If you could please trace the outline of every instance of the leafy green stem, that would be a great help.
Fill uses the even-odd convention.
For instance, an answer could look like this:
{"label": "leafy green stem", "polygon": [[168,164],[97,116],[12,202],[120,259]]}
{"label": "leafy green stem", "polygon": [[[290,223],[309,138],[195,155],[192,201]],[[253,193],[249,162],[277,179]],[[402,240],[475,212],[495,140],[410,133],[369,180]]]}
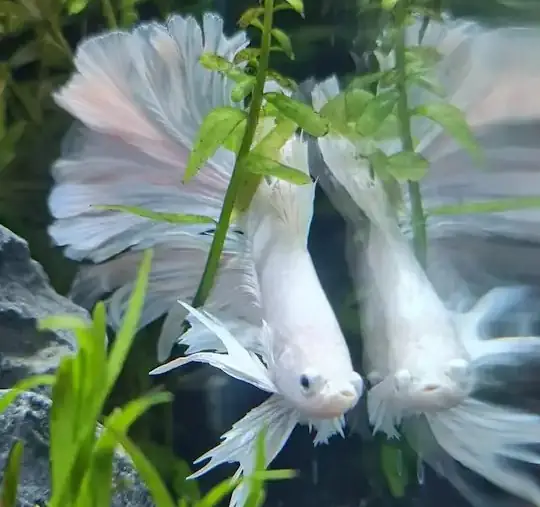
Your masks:
{"label": "leafy green stem", "polygon": [[242,182],[243,176],[242,166],[245,158],[249,153],[252,144],[259,118],[263,97],[265,81],[268,68],[271,43],[271,33],[273,22],[274,0],[265,0],[264,7],[264,16],[259,63],[247,119],[245,133],[237,157],[229,185],[225,197],[219,220],[215,232],[203,275],[192,303],[194,307],[202,306],[208,297],[212,289],[219,265],[220,260],[235,204],[238,191]]}
{"label": "leafy green stem", "polygon": [[[399,93],[398,104],[398,116],[400,128],[400,135],[403,149],[408,152],[414,152],[414,147],[411,129],[411,116],[409,110],[407,87],[406,62],[406,42],[405,37],[408,0],[398,0],[395,13],[397,33],[395,49],[396,60],[397,88]],[[411,221],[414,246],[416,255],[421,264],[425,265],[427,253],[426,219],[423,207],[421,192],[419,183],[414,181],[408,181],[408,188],[411,201],[412,214]]]}

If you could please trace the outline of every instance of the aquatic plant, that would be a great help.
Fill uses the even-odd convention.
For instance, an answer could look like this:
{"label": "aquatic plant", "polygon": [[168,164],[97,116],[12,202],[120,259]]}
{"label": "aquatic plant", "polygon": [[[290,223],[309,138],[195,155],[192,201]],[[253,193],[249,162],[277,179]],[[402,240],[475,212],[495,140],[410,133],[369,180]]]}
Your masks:
{"label": "aquatic plant", "polygon": [[[124,320],[108,353],[104,304],[98,303],[95,308],[92,321],[68,315],[50,316],[38,323],[41,330],[71,330],[77,338],[79,350],[73,357],[64,357],[55,375],[38,375],[21,381],[0,398],[0,413],[23,392],[44,385],[52,386],[52,403],[50,411],[50,458],[51,496],[47,502],[47,507],[105,507],[110,505],[114,491],[113,460],[115,450],[121,449],[128,454],[151,495],[157,507],[175,507],[179,506],[210,507],[216,505],[244,480],[249,482],[249,506],[254,507],[261,505],[264,499],[264,485],[266,481],[290,478],[295,472],[287,470],[264,471],[264,433],[259,437],[258,454],[255,473],[244,479],[230,479],[219,484],[202,498],[173,498],[154,467],[129,436],[129,428],[150,406],[171,402],[171,393],[154,391],[113,410],[111,414],[102,419],[104,404],[121,371],[128,352],[133,342],[145,295],[153,255],[150,250],[145,253]],[[24,451],[23,442],[18,440],[13,446],[6,465],[0,496],[2,507],[15,507],[18,475]]]}

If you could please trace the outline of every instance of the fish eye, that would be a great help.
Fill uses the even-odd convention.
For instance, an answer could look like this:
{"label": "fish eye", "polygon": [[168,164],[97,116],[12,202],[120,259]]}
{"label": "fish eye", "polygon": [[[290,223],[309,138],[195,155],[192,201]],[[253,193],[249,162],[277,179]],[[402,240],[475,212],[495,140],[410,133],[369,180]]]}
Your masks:
{"label": "fish eye", "polygon": [[302,374],[300,377],[300,384],[305,391],[309,390],[311,383],[309,378],[306,374]]}
{"label": "fish eye", "polygon": [[301,389],[303,394],[307,396],[311,396],[321,388],[324,383],[324,379],[315,371],[306,371],[299,376],[299,381]]}

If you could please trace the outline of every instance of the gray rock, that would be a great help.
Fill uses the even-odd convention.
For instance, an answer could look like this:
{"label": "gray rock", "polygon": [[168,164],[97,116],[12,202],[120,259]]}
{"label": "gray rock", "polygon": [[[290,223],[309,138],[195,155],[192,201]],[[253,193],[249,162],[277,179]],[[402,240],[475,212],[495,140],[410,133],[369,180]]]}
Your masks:
{"label": "gray rock", "polygon": [[[35,507],[36,504],[43,505],[50,495],[49,466],[49,411],[51,404],[50,399],[40,394],[32,392],[27,392],[20,395],[8,409],[0,414],[0,470],[4,469],[10,448],[18,438],[24,442],[24,453],[19,482],[18,495],[19,507]],[[112,507],[150,507],[154,505],[149,494],[136,473],[128,457],[117,453],[114,464],[114,476],[115,492],[113,498]],[[0,391],[0,396],[7,391]]]}
{"label": "gray rock", "polygon": [[58,314],[72,314],[88,317],[87,312],[67,299],[57,294],[51,286],[48,278],[40,264],[31,258],[27,243],[9,230],[0,225],[0,388],[8,388],[21,379],[34,374],[48,373],[54,371],[63,355],[73,353],[76,349],[76,343],[71,333],[62,331],[54,332],[39,332],[36,328],[37,320],[46,316]]}

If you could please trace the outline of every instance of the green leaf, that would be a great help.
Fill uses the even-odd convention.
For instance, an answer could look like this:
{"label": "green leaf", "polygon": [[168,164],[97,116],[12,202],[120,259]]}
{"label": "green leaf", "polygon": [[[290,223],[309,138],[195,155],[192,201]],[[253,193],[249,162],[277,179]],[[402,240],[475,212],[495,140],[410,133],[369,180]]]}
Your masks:
{"label": "green leaf", "polygon": [[242,78],[237,80],[236,84],[231,92],[231,99],[235,102],[239,103],[243,101],[248,95],[252,93],[256,80],[256,76],[244,75]]}
{"label": "green leaf", "polygon": [[429,167],[429,162],[424,157],[417,153],[404,151],[388,157],[387,162],[387,171],[399,181],[418,181],[424,177]]}
{"label": "green leaf", "polygon": [[312,181],[309,175],[302,171],[285,165],[259,154],[254,152],[250,152],[243,161],[243,168],[253,174],[264,176],[272,176],[299,185],[310,183]]}
{"label": "green leaf", "polygon": [[240,109],[229,107],[221,107],[213,110],[206,116],[198,132],[196,141],[189,157],[184,177],[184,183],[188,181],[194,176],[202,165],[206,163],[208,159],[212,157],[219,147],[223,145],[228,136],[232,133],[239,123],[247,117],[246,112]]}
{"label": "green leaf", "polygon": [[[251,153],[261,155],[270,159],[279,159],[280,151],[283,146],[291,137],[297,129],[296,123],[286,118],[281,117],[276,122],[275,126],[256,144]],[[263,176],[249,173],[245,177],[238,191],[235,206],[238,211],[244,211],[248,208]],[[263,122],[259,122],[260,127]]]}
{"label": "green leaf", "polygon": [[214,507],[220,504],[221,501],[230,494],[231,494],[235,487],[239,485],[241,481],[240,479],[226,479],[213,488],[197,503],[197,507]]}
{"label": "green leaf", "polygon": [[17,440],[10,449],[6,462],[3,475],[2,484],[1,499],[0,503],[1,507],[16,507],[17,501],[17,492],[20,472],[24,448],[22,441]]}
{"label": "green leaf", "polygon": [[39,41],[34,39],[24,44],[17,49],[9,59],[9,66],[13,69],[23,66],[40,59],[40,46]]}
{"label": "green leaf", "polygon": [[199,61],[201,65],[210,70],[220,72],[227,72],[235,68],[233,64],[230,61],[223,57],[211,52],[205,52],[200,56]]}
{"label": "green leaf", "polygon": [[21,29],[26,22],[32,19],[32,14],[22,3],[18,3],[12,0],[0,0],[0,18],[4,18],[3,23],[6,28],[7,26],[7,33],[9,33],[13,30]]}
{"label": "green leaf", "polygon": [[370,137],[376,134],[376,133],[392,113],[397,103],[398,95],[395,91],[390,91],[386,92],[383,92],[375,96],[366,106],[360,118],[356,123],[356,131],[363,136]]}
{"label": "green leaf", "polygon": [[56,378],[52,375],[36,375],[22,380],[18,382],[6,392],[0,396],[0,413],[3,413],[14,400],[23,393],[36,388],[37,387],[47,385],[54,385]]}
{"label": "green leaf", "polygon": [[271,92],[264,95],[265,99],[279,110],[283,115],[292,120],[301,128],[310,134],[316,137],[324,136],[328,132],[329,126],[328,120],[317,113],[310,107],[305,104],[290,98],[283,94],[275,92]]}
{"label": "green leaf", "polygon": [[262,27],[259,19],[264,13],[264,7],[257,7],[255,8],[250,8],[245,11],[239,19],[238,24],[241,28],[246,28],[250,25],[256,26],[260,28]]}
{"label": "green leaf", "polygon": [[524,197],[520,198],[512,198],[502,199],[480,202],[471,202],[440,206],[427,210],[428,215],[446,215],[467,214],[490,213],[505,212],[509,211],[536,208],[540,208],[540,197]]}
{"label": "green leaf", "polygon": [[348,137],[356,131],[356,123],[363,113],[367,106],[374,98],[373,94],[365,90],[357,88],[349,88],[340,93],[328,101],[321,109],[320,114],[329,119],[332,128],[343,135]]}
{"label": "green leaf", "polygon": [[[127,435],[116,432],[110,428],[109,429],[114,435],[117,441],[119,442],[130,457],[139,475],[148,489],[156,505],[160,507],[176,507],[174,500],[171,497],[167,488],[163,483],[159,475],[153,465],[144,455],[131,439]],[[197,507],[201,507],[199,503]]]}
{"label": "green leaf", "polygon": [[138,20],[138,15],[136,5],[140,0],[122,0],[120,11],[121,11],[121,26],[125,27],[129,27]]}
{"label": "green leaf", "polygon": [[382,181],[386,181],[389,176],[388,166],[389,162],[388,161],[389,157],[380,149],[376,149],[367,156],[372,172],[376,174]]}
{"label": "green leaf", "polygon": [[153,220],[175,224],[196,224],[215,223],[215,220],[210,217],[199,215],[180,214],[174,213],[157,212],[133,206],[115,205],[96,205],[95,208],[104,210],[124,212],[129,213]]}
{"label": "green leaf", "polygon": [[81,12],[88,6],[89,0],[69,0],[66,2],[68,13],[71,15],[77,14]]}
{"label": "green leaf", "polygon": [[240,122],[238,123],[231,133],[224,142],[223,147],[237,154],[243,141],[247,124],[247,118],[245,118]]}
{"label": "green leaf", "polygon": [[72,330],[70,331],[84,330],[88,330],[91,328],[92,324],[82,317],[71,315],[52,315],[38,320],[37,325],[37,329],[40,331]]}
{"label": "green leaf", "polygon": [[285,53],[291,60],[295,60],[295,56],[292,48],[292,44],[290,39],[288,35],[282,30],[278,28],[273,28],[271,31],[271,35],[273,36]]}
{"label": "green leaf", "polygon": [[135,421],[139,418],[151,407],[161,403],[166,403],[172,400],[171,393],[153,393],[132,401],[121,409],[115,409],[112,414],[107,417],[104,423],[105,428],[99,437],[93,450],[89,469],[86,474],[78,498],[84,502],[84,498],[92,498],[90,505],[110,505],[113,491],[112,487],[113,479],[113,460],[118,435],[127,435],[129,429]]}
{"label": "green leaf", "polygon": [[152,259],[153,255],[152,250],[147,250],[144,254],[129,302],[127,311],[124,316],[123,321],[117,334],[108,360],[107,375],[107,386],[106,395],[108,395],[115,384],[122,368],[137,331],[140,317],[144,305],[145,297],[152,265]]}
{"label": "green leaf", "polygon": [[301,14],[304,15],[304,5],[303,0],[285,0],[286,3],[290,5],[292,9]]}
{"label": "green leaf", "polygon": [[20,120],[13,123],[0,140],[0,171],[8,166],[16,157],[16,148],[24,133],[27,123],[24,121]]}
{"label": "green leaf", "polygon": [[271,158],[277,158],[282,148],[293,135],[297,129],[295,121],[285,118],[281,118],[276,121],[276,124],[272,130],[261,139],[253,149],[255,153]]}
{"label": "green leaf", "polygon": [[170,485],[176,497],[182,497],[185,501],[196,502],[201,498],[201,494],[197,482],[186,478],[191,475],[192,471],[187,462],[177,456],[170,447],[164,444],[160,444],[147,440],[142,440],[137,443],[144,454],[154,465],[156,469],[165,482]]}
{"label": "green leaf", "polygon": [[383,9],[389,11],[393,9],[397,4],[399,0],[382,0],[382,1],[381,5]]}
{"label": "green leaf", "polygon": [[80,378],[74,370],[74,358],[66,357],[61,362],[56,372],[56,380],[52,393],[52,404],[50,412],[50,459],[52,464],[51,477],[51,483],[53,494],[52,500],[69,494],[69,476],[77,456],[76,442],[77,434],[79,429],[76,424],[79,417],[77,403],[77,397]]}
{"label": "green leaf", "polygon": [[233,59],[233,63],[236,64],[241,63],[245,61],[250,62],[258,59],[260,55],[260,48],[246,48],[236,53]]}
{"label": "green leaf", "polygon": [[271,69],[267,69],[267,80],[271,80],[275,81],[278,85],[287,90],[296,91],[297,87],[297,83],[292,79],[281,74]]}
{"label": "green leaf", "polygon": [[406,487],[409,481],[407,468],[404,466],[402,452],[399,447],[383,443],[381,446],[381,461],[382,469],[388,484],[390,491],[395,498],[400,498],[404,496]]}
{"label": "green leaf", "polygon": [[[264,494],[264,481],[252,474],[244,479],[249,483],[249,492],[245,507],[258,507],[262,505]],[[267,429],[265,425],[258,433],[256,441],[256,451],[254,469],[255,472],[265,471],[266,467],[266,451],[265,438]]]}
{"label": "green leaf", "polygon": [[38,124],[42,122],[43,118],[39,94],[37,92],[37,88],[36,83],[18,84],[12,81],[10,85],[10,89],[23,106],[30,120]]}
{"label": "green leaf", "polygon": [[434,66],[439,63],[442,57],[441,53],[436,48],[432,46],[417,45],[408,47],[405,54],[406,62],[408,64],[412,64],[415,66],[428,68]]}
{"label": "green leaf", "polygon": [[439,124],[465,148],[477,160],[482,159],[482,153],[476,140],[466,121],[465,117],[460,109],[448,103],[440,102],[428,103],[415,108],[412,112],[414,115],[418,115],[426,117]]}

